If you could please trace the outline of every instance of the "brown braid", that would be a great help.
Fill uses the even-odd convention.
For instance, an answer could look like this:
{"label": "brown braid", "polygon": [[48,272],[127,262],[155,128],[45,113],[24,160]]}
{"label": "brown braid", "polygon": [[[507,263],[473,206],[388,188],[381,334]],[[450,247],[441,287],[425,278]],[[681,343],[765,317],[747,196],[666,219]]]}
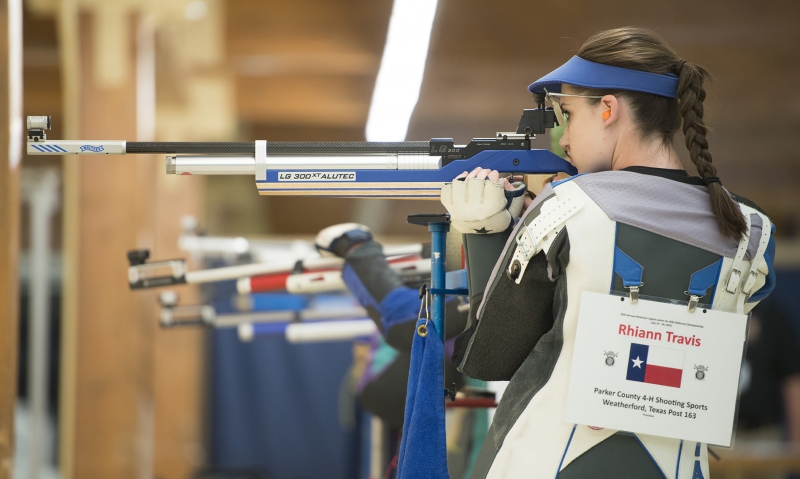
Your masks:
{"label": "brown braid", "polygon": [[[707,129],[703,121],[704,110],[703,103],[706,93],[703,87],[703,83],[708,74],[702,67],[683,61],[678,72],[679,78],[679,84],[677,94],[679,101],[679,107],[686,146],[690,154],[690,158],[695,165],[701,177],[705,179],[717,177],[716,167],[712,164],[712,157],[708,149],[708,142],[706,137]],[[719,229],[724,236],[737,240],[743,237],[747,231],[746,223],[739,207],[724,189],[719,181],[707,182],[712,210],[715,215]]]}
{"label": "brown braid", "polygon": [[[707,128],[703,122],[705,91],[702,84],[709,75],[704,68],[681,59],[654,31],[640,28],[625,27],[600,32],[585,42],[578,52],[578,56],[587,60],[608,65],[660,74],[676,73],[679,77],[677,100],[647,93],[576,88],[580,93],[601,96],[609,94],[625,98],[629,104],[640,134],[643,138],[660,137],[664,146],[671,146],[674,135],[682,125],[691,159],[708,188],[712,210],[715,215],[720,231],[724,236],[738,241],[746,232],[746,224],[740,209],[720,183],[708,149]],[[600,100],[588,100],[595,103]]]}

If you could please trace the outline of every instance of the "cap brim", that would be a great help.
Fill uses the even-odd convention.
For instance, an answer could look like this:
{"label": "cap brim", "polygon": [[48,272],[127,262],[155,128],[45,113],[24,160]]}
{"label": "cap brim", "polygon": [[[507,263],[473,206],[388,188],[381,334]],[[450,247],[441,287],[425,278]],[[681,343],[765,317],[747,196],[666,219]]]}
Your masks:
{"label": "cap brim", "polygon": [[591,89],[628,90],[654,94],[675,99],[678,85],[678,77],[673,74],[658,74],[606,65],[589,61],[574,55],[569,61],[528,86],[528,90],[533,93],[544,93],[545,88],[550,92],[561,92],[562,84],[568,84]]}

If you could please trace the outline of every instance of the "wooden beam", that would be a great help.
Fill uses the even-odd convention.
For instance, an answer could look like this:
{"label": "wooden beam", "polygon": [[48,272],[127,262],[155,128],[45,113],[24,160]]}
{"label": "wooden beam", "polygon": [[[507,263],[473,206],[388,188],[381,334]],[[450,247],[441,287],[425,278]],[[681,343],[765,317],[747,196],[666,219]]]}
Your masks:
{"label": "wooden beam", "polygon": [[[206,332],[204,328],[158,329],[153,336],[154,362],[153,382],[155,427],[154,432],[154,470],[152,476],[161,479],[186,479],[205,464],[206,454],[204,422],[207,418],[205,398],[205,350]],[[186,257],[186,253],[177,248],[177,239],[181,232],[180,220],[183,215],[193,215],[203,224],[203,199],[205,188],[205,181],[180,181],[188,178],[164,174],[163,162],[152,163],[156,197],[154,250],[159,258]],[[180,304],[198,304],[201,300],[197,285],[186,285],[174,289],[180,296]],[[201,267],[190,263],[192,269]],[[153,316],[150,320],[155,323],[157,317]]]}
{"label": "wooden beam", "polygon": [[[58,427],[59,443],[59,467],[62,479],[74,478],[74,450],[75,442],[77,343],[79,313],[78,304],[79,285],[77,280],[66,281],[62,279],[61,326],[59,369],[59,423]],[[61,85],[62,131],[63,138],[78,138],[80,131],[80,50],[78,0],[62,0],[57,13],[59,60]],[[62,278],[78,278],[80,244],[79,240],[80,176],[80,157],[64,156],[62,166]]]}
{"label": "wooden beam", "polygon": [[[154,307],[153,295],[132,295],[126,284],[127,270],[125,251],[139,246],[151,236],[146,227],[150,216],[148,158],[114,157],[77,157],[65,167],[65,222],[68,229],[65,239],[65,261],[72,266],[65,274],[64,283],[73,285],[65,291],[65,302],[75,309],[67,316],[73,323],[65,338],[66,360],[73,363],[63,376],[62,410],[69,423],[62,438],[69,455],[62,463],[64,477],[95,478],[122,478],[151,477],[153,440],[152,346]],[[92,32],[93,16],[82,14],[77,29],[80,76],[77,135],[104,139],[136,137],[135,83],[131,75],[114,88],[100,88],[93,74],[93,62],[96,44]],[[133,33],[126,40],[125,54],[134,62]]]}
{"label": "wooden beam", "polygon": [[[66,157],[64,171],[64,248],[65,268],[61,371],[60,461],[63,478],[138,477],[185,479],[204,463],[203,401],[204,331],[161,331],[157,329],[156,291],[131,292],[126,286],[126,250],[149,247],[155,257],[182,257],[176,246],[182,214],[200,216],[204,181],[165,176],[161,157],[131,156],[123,157]],[[64,115],[75,122],[65,126],[67,138],[136,138],[136,92],[133,74],[114,88],[99,85],[94,75],[95,37],[91,33],[96,18],[86,13],[79,15],[74,1],[70,10],[61,4],[62,81],[65,99]],[[181,300],[188,303],[200,301],[195,287],[180,288]],[[125,50],[132,63],[135,51],[132,25]]]}
{"label": "wooden beam", "polygon": [[226,48],[230,57],[242,55],[277,54],[281,53],[292,54],[368,53],[382,55],[392,4],[392,0],[331,0],[324,2],[313,0],[239,0],[235,2],[225,2],[225,14],[227,33]]}
{"label": "wooden beam", "polygon": [[[21,22],[21,2],[16,0],[0,3],[0,151],[4,153],[0,155],[0,479],[9,479],[13,476],[14,432],[14,409],[17,391],[18,317],[19,294],[18,287],[19,211],[19,164],[21,151],[11,146],[21,140],[12,136],[13,122],[21,120],[12,99],[16,95],[21,95],[21,85],[13,81],[21,73],[21,39],[14,34],[14,22]],[[20,54],[20,64],[15,64],[15,54]]]}
{"label": "wooden beam", "polygon": [[388,0],[333,0],[321,3],[313,0],[242,0],[225,4],[227,25],[226,42],[229,62],[236,77],[237,111],[241,120],[275,126],[294,125],[298,128],[349,128],[364,129],[375,80],[384,46],[392,2]]}
{"label": "wooden beam", "polygon": [[366,123],[370,100],[375,79],[374,74],[370,76],[320,76],[286,75],[275,77],[237,77],[237,112],[242,120],[258,123],[278,125],[294,125],[310,127],[343,128],[362,128]]}

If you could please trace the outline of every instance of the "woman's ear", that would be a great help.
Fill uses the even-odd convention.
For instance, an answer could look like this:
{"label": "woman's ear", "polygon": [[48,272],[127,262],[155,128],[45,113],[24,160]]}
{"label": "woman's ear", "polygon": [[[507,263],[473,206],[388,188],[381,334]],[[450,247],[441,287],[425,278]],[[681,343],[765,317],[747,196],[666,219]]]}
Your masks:
{"label": "woman's ear", "polygon": [[618,119],[620,106],[618,99],[612,95],[605,95],[600,99],[601,115],[603,122],[603,127],[606,128],[613,124]]}

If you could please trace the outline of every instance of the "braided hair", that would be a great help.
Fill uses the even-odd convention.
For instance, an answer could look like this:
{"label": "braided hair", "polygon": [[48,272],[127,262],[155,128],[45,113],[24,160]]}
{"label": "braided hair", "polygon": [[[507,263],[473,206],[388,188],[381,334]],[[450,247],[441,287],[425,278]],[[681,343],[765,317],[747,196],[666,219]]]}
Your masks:
{"label": "braided hair", "polygon": [[676,67],[676,73],[679,77],[678,93],[680,114],[682,118],[682,128],[684,133],[686,145],[692,160],[709,191],[712,209],[716,217],[719,228],[724,236],[736,239],[741,238],[746,232],[746,223],[740,209],[723,188],[717,176],[716,168],[712,163],[712,157],[708,149],[708,142],[706,137],[707,129],[703,121],[704,110],[703,105],[706,93],[703,87],[704,80],[709,74],[700,66],[681,60]]}
{"label": "braided hair", "polygon": [[[627,99],[640,134],[644,138],[661,137],[663,147],[671,146],[674,134],[682,127],[690,157],[708,190],[712,209],[720,231],[724,236],[738,241],[747,231],[746,223],[738,205],[721,185],[708,148],[707,129],[703,121],[704,109],[703,104],[706,94],[703,84],[709,76],[708,72],[700,66],[684,60],[653,31],[634,27],[625,27],[597,33],[584,43],[578,53],[579,57],[597,63],[659,74],[673,73],[679,77],[679,82],[676,99],[641,92],[602,90],[578,88],[584,94],[600,96],[610,94]],[[599,99],[589,100],[596,104]]]}

